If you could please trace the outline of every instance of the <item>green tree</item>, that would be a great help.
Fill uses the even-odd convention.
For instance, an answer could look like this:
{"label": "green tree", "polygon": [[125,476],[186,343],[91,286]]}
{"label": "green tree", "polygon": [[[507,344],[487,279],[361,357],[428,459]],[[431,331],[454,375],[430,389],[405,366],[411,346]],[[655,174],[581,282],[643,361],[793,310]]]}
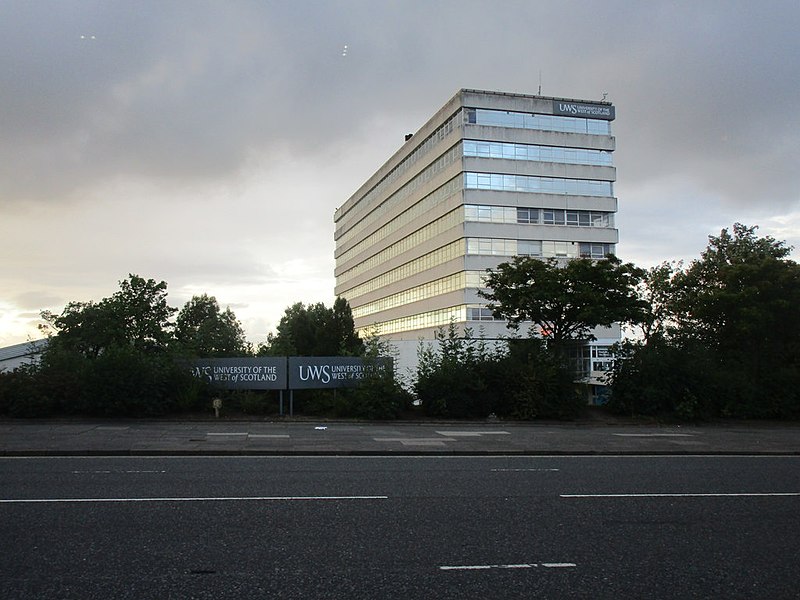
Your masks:
{"label": "green tree", "polygon": [[97,302],[70,302],[58,316],[44,310],[41,316],[46,323],[46,331],[56,334],[51,343],[66,349],[78,352],[89,358],[95,358],[112,346],[129,346],[139,351],[166,351],[171,339],[171,318],[176,310],[167,304],[167,284],[131,274],[128,278],[119,282],[120,289],[110,297]]}
{"label": "green tree", "polygon": [[222,311],[215,297],[204,294],[199,296],[195,296],[185,304],[178,314],[174,333],[177,344],[182,351],[198,357],[232,357],[246,355],[251,353],[241,324],[229,307]]}
{"label": "green tree", "polygon": [[344,299],[338,298],[331,309],[320,303],[312,304],[307,306],[302,303],[297,303],[287,308],[276,329],[276,333],[268,336],[267,344],[258,349],[260,354],[296,356],[358,356],[363,354],[364,346],[354,329],[352,313],[348,303]]}
{"label": "green tree", "polygon": [[677,295],[676,277],[681,273],[682,263],[678,262],[664,262],[659,265],[648,269],[637,287],[637,292],[642,302],[643,310],[641,320],[636,324],[645,342],[655,337],[664,337],[675,331],[676,317],[676,308],[675,303]]}
{"label": "green tree", "polygon": [[171,318],[176,310],[167,304],[167,283],[130,275],[119,283],[120,289],[111,296],[96,302],[70,302],[59,315],[43,313],[51,339],[36,371],[37,387],[57,412],[102,415],[134,416],[160,414],[174,409],[182,386],[189,385],[190,375],[175,362],[169,349],[172,329]]}
{"label": "green tree", "polygon": [[710,236],[708,247],[676,280],[679,290],[676,303],[681,334],[699,341],[716,353],[719,370],[730,384],[719,404],[722,413],[740,416],[777,417],[800,413],[800,266],[788,258],[791,248],[769,236],[757,237],[756,228],[735,223],[731,232],[724,228],[718,236]]}
{"label": "green tree", "polygon": [[488,290],[480,294],[487,300],[496,317],[507,319],[511,327],[516,328],[522,321],[530,321],[536,325],[541,336],[551,340],[556,348],[563,348],[568,340],[591,339],[591,330],[598,326],[609,326],[616,322],[636,322],[642,319],[646,305],[638,296],[636,289],[645,272],[629,263],[624,263],[610,254],[605,260],[575,259],[560,267],[556,259],[544,260],[520,256],[491,270],[485,280]]}
{"label": "green tree", "polygon": [[645,296],[649,303],[649,330],[641,342],[622,346],[612,376],[611,407],[624,412],[670,413],[689,418],[720,416],[781,418],[800,415],[800,266],[788,258],[791,248],[769,236],[757,237],[756,228],[735,223],[731,232],[724,228],[718,236],[711,236],[704,252],[685,269],[664,267],[658,271],[651,271]]}
{"label": "green tree", "polygon": [[796,304],[798,265],[787,258],[792,249],[784,243],[769,236],[759,238],[756,234],[757,227],[749,227],[736,222],[732,234],[724,228],[718,236],[710,236],[708,246],[697,260],[692,261],[687,269],[676,277],[677,294],[675,301],[680,326],[721,349],[730,350],[738,346],[751,346],[755,342],[765,345],[771,340],[784,342],[785,334],[797,330],[799,312]]}
{"label": "green tree", "polygon": [[348,302],[342,297],[337,297],[334,302],[331,312],[331,319],[333,334],[339,345],[338,354],[345,355],[359,355],[364,354],[365,350],[364,343],[356,332],[351,308]]}

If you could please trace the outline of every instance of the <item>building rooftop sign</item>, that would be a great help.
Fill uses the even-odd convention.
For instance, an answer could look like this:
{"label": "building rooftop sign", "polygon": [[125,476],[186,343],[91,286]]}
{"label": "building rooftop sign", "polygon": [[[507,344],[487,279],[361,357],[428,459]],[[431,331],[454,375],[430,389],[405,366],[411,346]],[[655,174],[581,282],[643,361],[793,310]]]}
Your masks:
{"label": "building rooftop sign", "polygon": [[559,100],[553,100],[553,114],[557,115],[599,119],[608,120],[615,120],[615,107],[607,104],[592,104]]}

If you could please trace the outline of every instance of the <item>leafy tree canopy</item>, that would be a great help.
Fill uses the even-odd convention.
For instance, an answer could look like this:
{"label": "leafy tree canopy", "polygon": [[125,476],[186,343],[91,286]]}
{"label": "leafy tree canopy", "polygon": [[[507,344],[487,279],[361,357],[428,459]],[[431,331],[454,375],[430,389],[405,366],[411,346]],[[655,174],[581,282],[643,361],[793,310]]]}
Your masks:
{"label": "leafy tree canopy", "polygon": [[179,312],[176,320],[175,339],[179,347],[189,353],[199,357],[233,357],[247,354],[251,351],[241,324],[229,307],[222,311],[215,297],[205,294],[191,298]]}
{"label": "leafy tree canopy", "polygon": [[645,304],[636,294],[636,287],[645,272],[629,263],[624,263],[610,254],[607,259],[596,261],[589,259],[574,259],[562,266],[554,259],[547,260],[518,256],[509,263],[503,263],[495,270],[491,270],[485,280],[488,291],[481,293],[496,316],[507,319],[511,327],[518,327],[522,321],[534,322],[542,336],[551,339],[558,345],[573,339],[591,339],[591,330],[598,326],[609,326],[614,323],[637,321],[642,318]]}
{"label": "leafy tree canopy", "polygon": [[686,267],[665,264],[650,270],[641,291],[649,307],[644,329],[644,339],[637,343],[624,344],[613,371],[611,405],[619,410],[648,413],[671,412],[687,418],[722,416],[785,418],[800,415],[800,265],[788,258],[791,248],[769,236],[758,237],[757,228],[735,223],[731,231],[723,229],[718,236],[709,236],[708,248]]}
{"label": "leafy tree canopy", "polygon": [[277,332],[268,336],[267,344],[259,349],[260,354],[295,356],[335,356],[362,355],[364,351],[364,344],[355,331],[351,308],[345,299],[337,298],[332,308],[328,308],[322,303],[311,304],[307,306],[302,303],[297,303],[287,308],[277,327]]}
{"label": "leafy tree canopy", "polygon": [[119,282],[120,289],[110,297],[97,302],[70,302],[58,316],[46,310],[41,315],[46,324],[44,328],[49,333],[55,332],[55,344],[65,349],[76,351],[90,358],[94,358],[112,346],[128,346],[139,351],[158,351],[166,349],[171,337],[171,318],[176,310],[167,304],[167,283],[130,274],[127,279]]}
{"label": "leafy tree canopy", "polygon": [[775,342],[797,334],[800,326],[800,267],[788,258],[791,248],[769,236],[761,237],[756,236],[757,228],[735,223],[731,234],[726,228],[717,236],[710,236],[708,246],[699,259],[692,261],[687,269],[676,277],[674,307],[682,330],[687,334],[699,337],[721,349],[748,346],[759,343],[765,347]]}

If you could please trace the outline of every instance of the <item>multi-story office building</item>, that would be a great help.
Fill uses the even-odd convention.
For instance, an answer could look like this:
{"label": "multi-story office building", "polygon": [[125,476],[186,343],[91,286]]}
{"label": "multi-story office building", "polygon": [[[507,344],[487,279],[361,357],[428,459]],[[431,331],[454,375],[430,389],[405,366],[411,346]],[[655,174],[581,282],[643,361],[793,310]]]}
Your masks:
{"label": "multi-story office building", "polygon": [[[619,235],[614,223],[618,203],[614,195],[615,169],[612,162],[615,140],[610,131],[615,112],[611,103],[462,89],[415,134],[407,136],[404,144],[364,185],[335,212],[336,294],[350,301],[357,329],[364,332],[374,328],[398,348],[401,365],[415,364],[419,339],[433,340],[435,330],[453,321],[493,340],[509,333],[504,322],[495,321],[478,294],[483,273],[516,255],[563,259],[585,256],[599,259],[614,251]],[[597,341],[578,352],[584,377],[607,366],[607,346],[619,337],[618,329],[595,331]]]}

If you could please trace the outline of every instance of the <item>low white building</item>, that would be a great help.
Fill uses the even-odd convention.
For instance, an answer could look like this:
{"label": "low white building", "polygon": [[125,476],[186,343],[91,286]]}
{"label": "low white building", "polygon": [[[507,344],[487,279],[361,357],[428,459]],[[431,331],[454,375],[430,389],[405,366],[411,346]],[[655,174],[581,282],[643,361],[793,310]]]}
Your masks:
{"label": "low white building", "polygon": [[0,372],[7,371],[11,371],[23,365],[37,362],[48,342],[47,338],[40,340],[36,340],[5,347],[0,349]]}

